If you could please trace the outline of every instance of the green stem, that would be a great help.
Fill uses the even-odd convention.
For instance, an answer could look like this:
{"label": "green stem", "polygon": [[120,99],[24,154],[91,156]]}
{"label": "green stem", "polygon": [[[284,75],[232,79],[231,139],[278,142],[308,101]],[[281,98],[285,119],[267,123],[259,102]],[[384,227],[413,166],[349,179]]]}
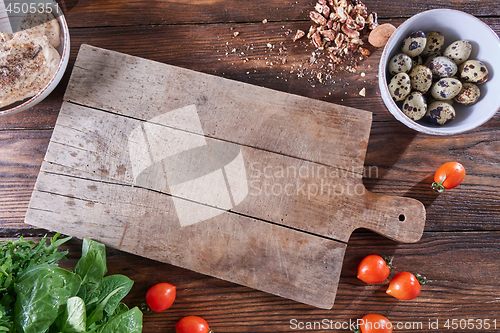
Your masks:
{"label": "green stem", "polygon": [[416,275],[415,273],[415,276],[420,284],[420,285],[424,285],[427,284],[427,279],[426,277],[421,275],[417,273]]}
{"label": "green stem", "polygon": [[393,263],[393,261],[394,257],[392,256],[382,256],[382,257],[386,263],[389,269],[393,269],[394,268]]}
{"label": "green stem", "polygon": [[445,188],[443,184],[446,179],[447,175],[445,174],[443,178],[439,183],[435,182],[432,183],[431,187],[435,192],[440,193],[444,192],[445,190]]}

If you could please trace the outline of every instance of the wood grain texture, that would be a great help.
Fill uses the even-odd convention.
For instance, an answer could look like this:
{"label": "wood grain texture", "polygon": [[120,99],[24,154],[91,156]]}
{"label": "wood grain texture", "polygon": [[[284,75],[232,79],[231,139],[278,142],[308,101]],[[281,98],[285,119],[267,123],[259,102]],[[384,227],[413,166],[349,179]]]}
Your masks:
{"label": "wood grain texture", "polygon": [[[365,111],[321,102],[238,82],[145,60],[140,58],[83,45],[81,49],[64,99],[71,102],[144,120],[148,120],[164,113],[195,104],[203,133],[207,136],[343,169],[356,171],[363,163],[371,122],[371,114]],[[182,130],[191,131],[190,126],[179,121],[175,125]]]}
{"label": "wood grain texture", "polygon": [[[495,131],[480,130],[462,135],[458,139],[454,138],[439,140],[429,136],[417,135],[413,131],[402,129],[400,124],[387,124],[383,127],[381,123],[373,128],[367,154],[364,183],[368,190],[395,196],[408,196],[417,199],[426,205],[427,215],[425,231],[464,230],[500,230],[500,215],[498,201],[500,193],[495,161],[496,155],[489,156],[498,144],[498,136]],[[2,139],[0,147],[2,151],[0,186],[3,223],[9,226],[26,228],[23,222],[29,199],[52,131],[20,131],[18,132],[1,132]],[[426,147],[432,147],[432,155],[441,156],[442,160],[459,159],[466,165],[468,172],[464,184],[448,194],[437,196],[429,190],[434,170],[441,162],[431,161],[427,155],[427,160],[421,157]],[[402,145],[392,146],[391,154],[384,153],[386,144],[397,139]],[[456,145],[454,149],[447,149],[452,142]],[[420,154],[412,153],[413,149],[421,150]],[[466,148],[463,153],[459,148],[461,144]],[[26,162],[30,157],[37,162]],[[479,151],[484,147],[492,148]],[[22,145],[22,149],[16,149]]]}
{"label": "wood grain texture", "polygon": [[[412,331],[444,333],[451,332],[442,325],[449,319],[499,319],[498,314],[499,284],[498,271],[500,227],[498,161],[500,114],[476,130],[457,136],[437,138],[417,134],[395,120],[387,111],[378,92],[376,73],[381,50],[373,49],[369,58],[359,63],[356,73],[340,71],[320,83],[316,75],[322,67],[308,66],[314,49],[300,42],[292,44],[290,34],[297,29],[308,29],[310,23],[307,16],[315,2],[253,1],[188,1],[117,1],[61,0],[71,28],[72,55],[66,75],[54,93],[34,108],[14,116],[0,118],[0,237],[43,236],[48,230],[30,227],[23,222],[29,199],[60,108],[74,60],[81,44],[85,43],[218,76],[324,101],[367,110],[373,113],[371,134],[366,156],[364,184],[372,192],[416,198],[425,204],[428,213],[424,237],[417,244],[397,244],[364,229],[354,232],[348,244],[335,305],[332,310],[325,311],[218,279],[116,250],[108,249],[108,265],[110,272],[128,275],[136,282],[126,302],[131,306],[140,305],[148,288],[154,283],[168,281],[178,286],[177,301],[166,313],[145,313],[145,332],[174,332],[173,324],[183,316],[195,314],[205,317],[216,332],[298,332],[290,328],[290,320],[295,318],[304,322],[327,320],[342,321],[359,318],[370,312],[381,312],[394,322],[424,322],[439,320],[440,328],[431,330],[426,327]],[[421,296],[410,302],[400,302],[384,294],[387,283],[373,286],[365,285],[355,278],[355,269],[361,258],[370,253],[394,254],[396,269],[391,275],[403,270],[423,273],[432,280],[423,290]],[[366,0],[369,9],[378,12],[381,23],[388,22],[398,25],[406,18],[421,11],[434,8],[460,9],[478,16],[500,34],[499,2],[457,0],[430,2],[415,1],[395,2]],[[438,165],[447,160],[458,160],[467,166],[467,176],[463,185],[438,197],[429,191],[432,175]],[[62,264],[72,268],[80,254],[81,241],[75,240],[70,243],[70,259]],[[357,92],[366,87],[366,97],[362,98]],[[346,331],[318,329],[314,332]]]}
{"label": "wood grain texture", "polygon": [[[47,229],[94,239],[114,248],[189,269],[212,276],[269,292],[277,295],[322,308],[332,308],[346,244],[341,243],[285,228],[236,214],[224,213],[195,225],[180,227],[177,222],[176,211],[170,196],[138,187],[97,180],[82,179],[74,176],[64,176],[47,171],[43,171],[36,186],[26,217],[27,222]],[[199,209],[196,204],[192,203],[192,209]],[[309,282],[306,286],[303,281]]]}
{"label": "wood grain texture", "polygon": [[[351,73],[346,70],[339,70],[331,73],[325,69],[325,57],[317,56],[318,61],[311,66],[310,59],[314,49],[306,39],[293,43],[289,30],[303,29],[307,30],[310,26],[309,22],[267,23],[265,24],[233,24],[118,27],[71,29],[71,58],[68,70],[56,90],[44,101],[28,111],[12,116],[2,117],[0,121],[4,129],[45,128],[53,128],[77,53],[82,43],[86,43],[96,46],[152,60],[281,91],[341,105],[368,110],[373,113],[373,122],[391,122],[399,124],[385,107],[378,91],[377,73],[378,65],[382,50],[369,47],[372,53],[367,59],[359,62],[355,73]],[[496,33],[500,35],[500,24],[495,18],[485,17],[483,21],[492,27]],[[498,115],[480,128],[487,130],[497,127]],[[398,19],[380,20],[398,25],[404,20]],[[316,76],[319,72],[324,73],[323,78],[328,77],[321,84]],[[361,97],[358,93],[364,87],[366,91],[366,97]],[[236,39],[232,34],[236,31],[241,32]],[[400,130],[405,132],[405,126],[400,124]],[[130,35],[136,35],[139,37],[131,40]],[[268,42],[274,47],[269,49]],[[149,45],[162,45],[153,47]]]}
{"label": "wood grain texture", "polygon": [[[100,1],[98,5],[90,0],[61,0],[62,7],[67,17],[70,27],[145,25],[155,25],[195,23],[225,23],[260,22],[266,19],[270,22],[305,21],[309,20],[308,14],[314,6],[315,1],[289,1],[285,0],[265,1],[245,1],[243,6],[241,1],[227,0],[155,0],[145,3],[141,1],[110,0]],[[366,0],[364,2],[370,11],[378,13],[380,18],[397,17],[408,17],[427,9],[448,8],[461,10],[477,16],[494,16],[500,14],[500,6],[498,2],[470,1],[452,1],[438,0],[430,4],[414,0],[398,3],[394,3],[390,6],[383,2],[375,0]]]}
{"label": "wood grain texture", "polygon": [[[301,322],[320,322],[325,319],[343,323],[358,319],[370,312],[381,312],[394,323],[422,323],[422,329],[416,328],[412,331],[445,333],[451,330],[444,327],[446,320],[481,319],[499,320],[498,307],[500,284],[497,277],[500,254],[499,232],[468,232],[466,238],[462,232],[427,232],[418,244],[398,244],[375,234],[354,233],[347,248],[335,305],[331,310],[322,310],[166,264],[162,264],[116,250],[107,249],[109,274],[124,274],[135,280],[134,287],[125,300],[130,306],[140,306],[150,285],[163,281],[166,277],[177,286],[177,300],[168,311],[161,313],[144,313],[144,332],[175,332],[173,326],[181,317],[195,313],[205,318],[214,331],[223,332],[295,332],[299,329],[292,329],[290,321],[294,319]],[[411,271],[423,273],[429,280],[429,284],[423,287],[420,297],[410,301],[399,301],[385,294],[387,284],[367,285],[356,278],[356,266],[367,253],[373,252],[395,256],[396,269],[391,273],[390,278],[400,271]],[[73,268],[79,256],[81,241],[74,239],[69,243],[70,257],[63,265],[68,268]],[[429,321],[439,321],[439,329],[428,329]],[[312,331],[317,332],[348,331],[318,328]],[[499,329],[477,330],[495,332]]]}
{"label": "wood grain texture", "polygon": [[[331,308],[345,245],[316,235],[346,242],[355,228],[366,227],[401,241],[414,242],[420,240],[425,221],[425,212],[420,202],[407,198],[392,198],[365,192],[357,166],[362,167],[370,121],[369,113],[310,100],[148,61],[84,45],[76,62],[61,111],[32,196],[25,220],[28,224],[73,235],[84,235],[119,249],[173,264],[322,308]],[[192,179],[173,181],[180,171],[171,173],[167,158],[195,149],[199,158],[198,144],[208,147],[207,161],[218,161],[225,156],[212,156],[220,144],[235,146],[242,156],[242,167],[248,171],[255,164],[288,171],[290,167],[299,172],[279,178],[273,170],[273,179],[282,189],[299,181],[303,183],[297,193],[261,193],[249,196],[246,181],[244,195],[228,207],[220,206],[220,199],[212,204],[212,197],[222,198],[223,194],[218,189],[206,199],[199,199],[199,181],[194,185],[195,197],[188,188],[175,193],[177,187]],[[160,245],[153,247],[142,239],[142,234],[155,234]],[[197,161],[190,158],[180,172],[185,174]],[[220,170],[218,165],[197,175],[197,179]],[[193,211],[203,211],[207,214],[193,221]],[[294,136],[295,123],[301,123],[301,136]],[[340,114],[350,114],[347,121],[335,121]],[[314,112],[296,119],[306,107]],[[265,181],[268,173],[264,172],[253,180]],[[337,142],[322,142],[326,135]],[[151,171],[157,159],[161,168]],[[295,230],[276,227],[280,224],[290,226]],[[291,248],[282,243],[290,238]],[[308,244],[306,249],[295,248],[302,244]],[[238,126],[241,120],[249,129]],[[175,160],[174,169],[183,160]],[[322,167],[324,175],[315,174]],[[308,280],[307,289],[300,283]],[[211,192],[217,185],[211,181]],[[318,176],[322,181],[319,193]],[[227,175],[226,183],[234,180]],[[331,149],[332,144],[340,153]]]}
{"label": "wood grain texture", "polygon": [[[399,198],[372,194],[366,191],[361,181],[361,175],[349,170],[344,170],[245,146],[231,145],[241,152],[246,181],[245,186],[249,188],[243,201],[238,201],[231,211],[236,213],[345,242],[355,229],[364,227],[385,235],[390,238],[405,242],[415,242],[420,238],[425,222],[425,213],[421,204],[410,198]],[[113,181],[146,188],[195,201],[200,199],[172,190],[172,178],[168,185],[163,183],[164,169],[147,174],[150,180],[135,179],[133,157],[139,153],[130,150],[130,134],[143,123],[139,120],[66,103],[62,107],[46,156],[40,178],[62,167],[69,168],[59,174],[82,177],[99,177],[104,181]],[[184,132],[174,128],[167,128],[153,119],[144,123],[152,126],[149,133],[164,137],[176,137],[180,134],[183,138]],[[207,146],[213,153],[223,141],[205,138]],[[190,159],[188,164],[182,167],[183,172],[187,172],[197,160]],[[71,193],[73,186],[59,188],[57,193]],[[170,141],[165,140],[162,144],[168,150],[176,150],[175,146],[169,147]],[[35,202],[37,206],[51,207],[51,202]],[[217,208],[208,197],[206,201],[197,201]],[[43,222],[31,220],[36,225],[42,228]],[[197,151],[197,159],[203,151]],[[217,166],[209,172],[217,172]],[[58,210],[65,210],[58,205]]]}

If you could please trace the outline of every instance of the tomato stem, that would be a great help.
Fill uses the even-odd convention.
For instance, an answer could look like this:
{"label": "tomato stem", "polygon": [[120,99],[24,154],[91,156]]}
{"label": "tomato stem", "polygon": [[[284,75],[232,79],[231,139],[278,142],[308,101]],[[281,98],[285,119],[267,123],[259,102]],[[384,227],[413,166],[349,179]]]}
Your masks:
{"label": "tomato stem", "polygon": [[140,306],[141,311],[146,312],[152,312],[151,308],[147,305],[146,301],[143,301]]}
{"label": "tomato stem", "polygon": [[355,329],[351,329],[352,332],[355,333],[361,333],[361,330],[358,324]]}
{"label": "tomato stem", "polygon": [[415,274],[416,279],[417,277],[417,281],[421,284],[419,285],[423,285],[427,284],[427,279],[426,277],[421,275],[417,273],[418,274]]}
{"label": "tomato stem", "polygon": [[432,183],[431,188],[437,193],[441,193],[445,191],[445,188],[443,184],[446,179],[447,175],[445,174],[443,178],[439,183],[435,182]]}
{"label": "tomato stem", "polygon": [[393,262],[394,257],[392,256],[382,256],[382,257],[386,263],[388,268],[390,269],[394,269]]}

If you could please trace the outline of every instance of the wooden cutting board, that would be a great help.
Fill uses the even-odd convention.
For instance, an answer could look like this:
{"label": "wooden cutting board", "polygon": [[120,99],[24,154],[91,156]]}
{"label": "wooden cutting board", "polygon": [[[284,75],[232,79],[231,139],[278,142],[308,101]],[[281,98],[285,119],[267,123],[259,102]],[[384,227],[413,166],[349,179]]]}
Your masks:
{"label": "wooden cutting board", "polygon": [[345,250],[352,231],[358,228],[367,228],[397,241],[416,242],[421,238],[425,222],[425,209],[418,200],[370,193],[363,187],[362,179],[371,123],[371,113],[250,85],[90,46],[84,44],[79,52],[50,143],[26,215],[26,223],[78,237],[89,237],[121,250],[182,267],[322,308],[332,308],[338,284]]}

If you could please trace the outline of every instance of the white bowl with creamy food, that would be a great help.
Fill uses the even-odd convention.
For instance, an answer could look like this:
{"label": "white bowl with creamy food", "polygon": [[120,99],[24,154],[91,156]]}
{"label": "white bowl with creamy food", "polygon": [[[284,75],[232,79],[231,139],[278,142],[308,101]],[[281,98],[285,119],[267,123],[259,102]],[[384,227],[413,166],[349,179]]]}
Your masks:
{"label": "white bowl with creamy food", "polygon": [[[479,19],[467,13],[450,9],[434,9],[417,14],[410,18],[400,25],[391,37],[383,50],[379,66],[379,85],[382,98],[390,113],[398,120],[410,128],[422,133],[433,135],[454,135],[475,129],[491,119],[500,108],[500,94],[496,93],[500,90],[500,40],[496,33],[487,25]],[[487,82],[478,85],[480,89],[480,97],[478,102],[469,106],[462,105],[455,102],[453,106],[456,110],[456,117],[448,123],[440,126],[423,120],[414,121],[405,114],[391,96],[388,85],[391,78],[388,68],[388,62],[397,54],[401,52],[402,41],[414,31],[422,31],[426,33],[438,30],[444,37],[444,43],[443,50],[454,41],[467,40],[472,44],[472,51],[469,58],[482,61],[487,67],[489,71],[489,78]]]}
{"label": "white bowl with creamy food", "polygon": [[[0,17],[5,17],[9,13],[11,27],[22,27],[17,31],[8,31],[9,20],[0,21],[0,59],[0,116],[13,114],[31,108],[47,97],[55,88],[62,78],[67,67],[70,51],[70,38],[67,23],[61,9],[54,0],[44,2],[45,7],[35,14],[24,12],[22,7],[16,8],[17,13],[13,14],[12,8],[0,5]],[[46,18],[52,15],[55,21]],[[27,25],[32,28],[28,29]]]}

